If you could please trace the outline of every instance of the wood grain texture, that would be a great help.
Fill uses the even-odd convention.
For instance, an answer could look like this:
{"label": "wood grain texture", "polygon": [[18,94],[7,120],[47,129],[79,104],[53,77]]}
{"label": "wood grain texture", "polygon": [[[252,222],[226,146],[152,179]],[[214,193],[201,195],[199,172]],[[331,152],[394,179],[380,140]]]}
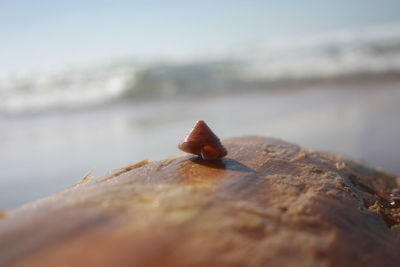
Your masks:
{"label": "wood grain texture", "polygon": [[187,155],[156,162],[143,161],[117,171],[109,176],[97,178],[86,177],[75,185],[59,193],[8,212],[0,220],[0,266],[233,266],[397,266],[400,261],[400,227],[395,218],[399,211],[388,206],[390,191],[399,186],[395,177],[369,168],[359,163],[329,154],[307,151],[298,146],[275,139],[259,137],[239,137],[222,142],[228,151],[227,157],[215,162],[206,162],[194,156]]}

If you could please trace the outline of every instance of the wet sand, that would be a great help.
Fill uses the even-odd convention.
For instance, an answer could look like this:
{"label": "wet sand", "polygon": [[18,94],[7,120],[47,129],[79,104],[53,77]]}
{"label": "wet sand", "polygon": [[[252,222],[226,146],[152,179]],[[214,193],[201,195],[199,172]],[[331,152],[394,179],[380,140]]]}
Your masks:
{"label": "wet sand", "polygon": [[55,111],[44,114],[0,118],[0,159],[2,171],[0,175],[0,208],[11,208],[26,202],[43,197],[60,190],[76,182],[90,169],[95,168],[94,175],[101,175],[125,165],[144,159],[158,160],[179,153],[176,146],[197,119],[203,119],[223,139],[228,137],[248,134],[277,137],[313,149],[337,153],[359,159],[393,174],[400,175],[400,145],[398,141],[400,134],[400,79],[381,79],[362,82],[358,81],[348,81],[340,83],[326,83],[296,88],[233,94],[226,96],[178,99],[163,101],[124,103],[78,111]]}

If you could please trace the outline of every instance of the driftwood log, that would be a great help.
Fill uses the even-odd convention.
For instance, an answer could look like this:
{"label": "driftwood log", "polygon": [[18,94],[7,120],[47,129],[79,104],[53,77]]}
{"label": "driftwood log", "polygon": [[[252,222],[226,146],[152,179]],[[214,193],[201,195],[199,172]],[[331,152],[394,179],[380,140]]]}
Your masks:
{"label": "driftwood log", "polygon": [[400,266],[400,212],[397,199],[393,197],[399,185],[395,177],[367,167],[359,163],[333,155],[305,150],[298,146],[277,139],[257,137],[241,137],[227,140],[223,142],[228,151],[227,157],[216,161],[205,161],[195,156],[187,155],[156,162],[143,161],[101,178],[84,177],[79,183],[63,191],[43,199],[4,213],[0,222],[0,266],[172,266],[176,267],[185,266]]}

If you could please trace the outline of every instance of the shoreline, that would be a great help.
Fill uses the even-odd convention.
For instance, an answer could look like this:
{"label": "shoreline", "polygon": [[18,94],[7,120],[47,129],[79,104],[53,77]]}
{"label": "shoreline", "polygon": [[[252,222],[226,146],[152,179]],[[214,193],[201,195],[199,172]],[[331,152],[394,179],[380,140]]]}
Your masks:
{"label": "shoreline", "polygon": [[252,87],[246,87],[245,85],[240,89],[208,91],[204,93],[196,93],[180,94],[161,97],[151,96],[132,97],[123,95],[120,97],[106,102],[82,106],[66,107],[55,107],[43,109],[29,110],[18,112],[0,112],[0,119],[13,119],[23,117],[27,117],[46,116],[46,114],[72,113],[77,113],[100,110],[117,107],[123,105],[147,105],[157,103],[172,103],[175,101],[190,101],[197,98],[202,99],[222,98],[247,94],[257,94],[261,93],[272,94],[284,94],[307,90],[314,90],[323,87],[330,87],[334,86],[337,90],[344,89],[351,87],[362,89],[362,86],[370,87],[374,85],[378,86],[384,84],[400,83],[400,72],[386,72],[388,73],[364,74],[328,78],[308,79],[292,79],[284,81],[280,80],[276,82],[260,82],[260,84]]}
{"label": "shoreline", "polygon": [[5,193],[0,196],[0,208],[9,208],[57,191],[74,182],[90,169],[96,168],[96,175],[101,175],[112,169],[145,159],[157,160],[179,153],[175,146],[196,120],[204,119],[222,139],[246,134],[277,137],[313,149],[335,153],[362,160],[370,165],[400,176],[400,168],[397,160],[400,156],[400,146],[397,142],[400,131],[398,120],[400,97],[400,80],[390,77],[378,80],[358,82],[355,80],[332,84],[317,84],[299,89],[254,91],[227,95],[194,97],[136,103],[126,102],[83,110],[65,111],[55,111],[41,115],[23,116],[0,119],[0,125],[3,130],[0,134],[0,159],[3,164],[0,186]]}

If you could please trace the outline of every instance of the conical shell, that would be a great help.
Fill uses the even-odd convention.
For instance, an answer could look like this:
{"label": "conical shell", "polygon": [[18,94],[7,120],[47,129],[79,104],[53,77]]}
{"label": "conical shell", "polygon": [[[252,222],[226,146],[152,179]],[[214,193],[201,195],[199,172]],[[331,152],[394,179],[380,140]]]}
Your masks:
{"label": "conical shell", "polygon": [[226,156],[227,152],[221,143],[219,139],[212,131],[203,120],[198,120],[189,133],[185,138],[178,146],[178,148],[185,152],[197,155],[201,157],[206,160],[212,160],[221,158]]}

